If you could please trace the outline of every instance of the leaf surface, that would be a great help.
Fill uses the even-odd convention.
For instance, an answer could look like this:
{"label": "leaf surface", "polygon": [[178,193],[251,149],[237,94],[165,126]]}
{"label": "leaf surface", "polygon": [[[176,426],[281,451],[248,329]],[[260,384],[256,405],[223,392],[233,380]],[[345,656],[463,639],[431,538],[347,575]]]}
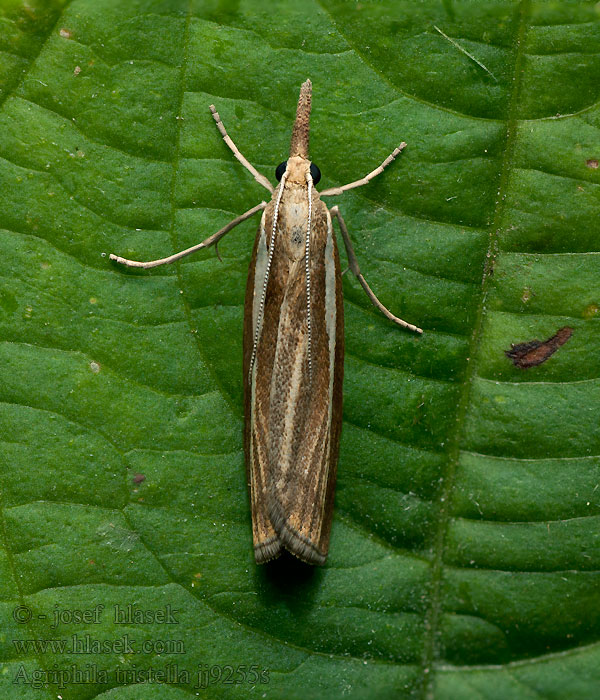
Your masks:
{"label": "leaf surface", "polygon": [[[5,698],[155,698],[176,699],[194,696],[292,698],[593,698],[600,682],[600,333],[599,11],[597,2],[512,0],[348,2],[116,0],[5,0],[0,5],[0,419],[2,477],[0,558],[2,693]],[[235,160],[216,130],[207,105],[214,103],[241,152],[268,178],[286,156],[299,86],[309,76],[314,83],[311,154],[323,173],[322,189],[357,180],[376,166],[403,140],[409,147],[380,177],[338,199],[364,273],[384,305],[426,331],[419,339],[392,326],[372,307],[351,275],[344,276],[347,344],[344,421],[331,551],[326,568],[312,570],[288,559],[260,568],[253,561],[242,449],[241,334],[245,280],[256,220],[240,225],[220,243],[221,264],[212,250],[150,272],[125,270],[109,264],[108,252],[138,259],[159,258],[198,242],[268,195]],[[522,371],[504,355],[512,344],[547,339],[567,325],[573,336],[543,364]],[[147,612],[143,620],[126,617],[135,610]]]}

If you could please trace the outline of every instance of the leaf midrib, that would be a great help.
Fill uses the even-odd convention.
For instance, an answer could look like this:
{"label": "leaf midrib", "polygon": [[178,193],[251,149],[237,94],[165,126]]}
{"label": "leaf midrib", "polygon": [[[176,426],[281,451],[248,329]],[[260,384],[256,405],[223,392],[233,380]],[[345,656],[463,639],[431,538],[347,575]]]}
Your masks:
{"label": "leaf midrib", "polygon": [[423,673],[422,699],[433,700],[435,679],[434,665],[439,657],[440,620],[442,613],[442,578],[444,566],[444,553],[446,537],[449,526],[454,479],[460,454],[460,446],[463,438],[467,411],[471,397],[471,388],[477,373],[477,352],[481,341],[486,300],[493,268],[498,249],[499,236],[504,215],[506,196],[512,170],[517,129],[517,111],[521,88],[524,48],[530,11],[530,0],[521,0],[517,11],[519,24],[516,34],[512,87],[508,108],[504,151],[500,171],[500,178],[493,220],[490,227],[488,248],[482,278],[480,299],[477,308],[476,319],[470,343],[465,377],[457,410],[457,417],[454,432],[449,438],[448,458],[438,501],[437,531],[434,536],[431,586],[428,609],[425,618],[425,637],[422,663]]}

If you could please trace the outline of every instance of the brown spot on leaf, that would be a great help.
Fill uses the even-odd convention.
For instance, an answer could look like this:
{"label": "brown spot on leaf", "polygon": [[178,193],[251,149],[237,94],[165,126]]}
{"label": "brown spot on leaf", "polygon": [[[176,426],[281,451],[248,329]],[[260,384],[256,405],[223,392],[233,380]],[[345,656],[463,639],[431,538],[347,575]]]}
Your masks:
{"label": "brown spot on leaf", "polygon": [[517,344],[511,344],[511,349],[506,351],[505,354],[512,361],[515,366],[521,369],[526,369],[541,364],[547,360],[557,349],[568,341],[573,333],[573,329],[569,327],[562,327],[550,338],[543,342],[536,339],[531,341]]}
{"label": "brown spot on leaf", "polygon": [[133,475],[132,480],[134,484],[138,484],[143,482],[144,480],[145,482],[146,476],[141,473],[137,473]]}
{"label": "brown spot on leaf", "polygon": [[599,163],[598,159],[588,159],[586,162],[587,167],[593,169],[598,169],[599,165]]}

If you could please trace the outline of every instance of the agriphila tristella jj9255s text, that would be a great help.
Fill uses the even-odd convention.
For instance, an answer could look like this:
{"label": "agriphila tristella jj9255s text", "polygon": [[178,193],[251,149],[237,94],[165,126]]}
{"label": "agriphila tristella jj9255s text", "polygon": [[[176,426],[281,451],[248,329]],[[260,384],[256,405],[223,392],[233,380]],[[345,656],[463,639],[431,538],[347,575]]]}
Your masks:
{"label": "agriphila tristella jj9255s text", "polygon": [[309,124],[312,86],[309,79],[301,87],[288,160],[277,166],[276,177],[280,184],[276,188],[246,160],[229,137],[214,106],[210,107],[218,129],[235,156],[272,195],[270,202],[262,202],[235,219],[201,243],[167,258],[146,262],[131,261],[111,254],[110,259],[128,266],[147,268],[169,263],[214,244],[238,224],[262,210],[262,215],[250,264],[245,301],[243,353],[245,401],[245,424],[244,439],[256,561],[260,564],[278,556],[284,548],[305,562],[323,565],[328,553],[342,416],[342,391],[344,348],[342,286],[339,257],[331,217],[338,219],[350,268],[375,306],[390,320],[419,334],[422,330],[394,316],[375,296],[361,273],[344,220],[336,206],[329,210],[319,197],[337,195],[370,182],[402,151],[406,144],[402,142],[382,164],[362,179],[318,193],[315,188],[321,177],[319,169],[309,160]]}

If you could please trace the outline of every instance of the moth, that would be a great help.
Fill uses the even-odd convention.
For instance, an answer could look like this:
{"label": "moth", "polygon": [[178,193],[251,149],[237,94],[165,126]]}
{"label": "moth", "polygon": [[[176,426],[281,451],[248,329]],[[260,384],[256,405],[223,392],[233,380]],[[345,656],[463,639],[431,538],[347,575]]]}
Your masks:
{"label": "moth", "polygon": [[256,205],[201,243],[169,257],[148,262],[131,261],[111,254],[110,259],[127,266],[147,268],[170,263],[217,242],[230,230],[258,212],[262,212],[249,269],[245,301],[243,340],[243,359],[245,414],[244,443],[256,563],[264,563],[278,556],[285,549],[308,564],[324,564],[328,555],[342,418],[342,393],[344,350],[342,276],[332,218],[337,219],[347,253],[349,267],[372,302],[390,321],[419,334],[423,331],[393,315],[375,296],[360,270],[345,223],[336,205],[329,210],[320,197],[337,195],[365,184],[384,170],[406,146],[403,141],[381,165],[360,180],[319,192],[315,188],[321,177],[318,167],[309,160],[309,123],[313,88],[309,79],[301,87],[288,159],[278,166],[275,174],[279,184],[275,187],[245,159],[229,136],[214,106],[209,106],[219,131],[236,158],[271,195],[270,201]]}

